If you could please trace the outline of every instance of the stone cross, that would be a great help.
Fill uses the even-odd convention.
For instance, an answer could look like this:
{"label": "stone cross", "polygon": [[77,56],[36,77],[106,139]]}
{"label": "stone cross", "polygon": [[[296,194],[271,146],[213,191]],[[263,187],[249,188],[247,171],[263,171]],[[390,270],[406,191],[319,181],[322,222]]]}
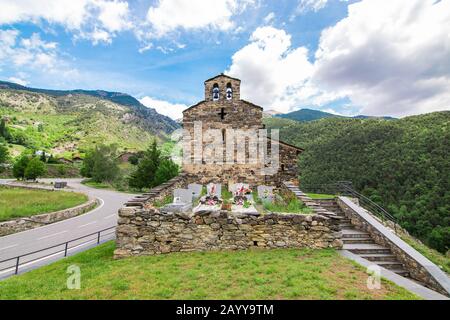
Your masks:
{"label": "stone cross", "polygon": [[221,108],[221,112],[217,114],[221,116],[221,120],[224,120],[226,114],[227,116],[227,113],[225,113],[224,108]]}

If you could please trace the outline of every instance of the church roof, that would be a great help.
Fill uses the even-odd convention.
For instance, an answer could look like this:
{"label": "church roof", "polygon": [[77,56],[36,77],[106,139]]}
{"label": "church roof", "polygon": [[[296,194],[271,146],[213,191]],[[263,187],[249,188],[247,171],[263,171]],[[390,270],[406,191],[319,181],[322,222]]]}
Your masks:
{"label": "church roof", "polygon": [[[207,101],[203,100],[201,101],[196,104],[191,106],[183,111],[182,113],[186,113],[185,112],[194,108],[206,102]],[[240,101],[250,106],[255,107],[262,109],[263,109],[262,107],[254,104],[245,100],[241,100],[243,99],[239,100]]]}
{"label": "church roof", "polygon": [[231,77],[222,73],[220,74],[215,76],[209,79],[205,80],[205,83],[215,79],[219,77],[225,77],[230,79],[235,80],[240,82],[241,81],[240,79]]}
{"label": "church roof", "polygon": [[[289,144],[280,140],[278,140],[279,143],[283,145],[297,150],[297,152],[300,152],[298,153],[305,151],[305,149],[301,148],[291,144]],[[272,140],[270,137],[267,137],[267,139]]]}

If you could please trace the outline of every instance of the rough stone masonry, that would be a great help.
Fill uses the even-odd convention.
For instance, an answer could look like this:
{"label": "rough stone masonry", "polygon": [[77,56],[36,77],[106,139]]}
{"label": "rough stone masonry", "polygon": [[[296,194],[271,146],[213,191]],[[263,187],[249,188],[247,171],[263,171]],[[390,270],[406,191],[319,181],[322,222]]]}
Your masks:
{"label": "rough stone masonry", "polygon": [[115,258],[121,258],[136,255],[151,255],[174,252],[206,251],[217,250],[239,250],[256,248],[340,248],[341,245],[339,227],[336,220],[319,215],[283,214],[270,214],[258,216],[236,215],[227,211],[214,212],[204,212],[200,214],[162,214],[158,208],[142,208],[130,207],[120,209],[117,231],[117,248],[114,253]]}
{"label": "rough stone masonry", "polygon": [[[262,122],[263,108],[240,98],[240,80],[221,74],[205,81],[205,99],[187,109],[183,113],[183,127],[194,140],[194,130],[196,122],[201,122],[201,131],[203,135],[203,145],[205,149],[210,142],[206,138],[207,130],[215,130],[221,132],[222,140],[227,145],[236,138],[226,136],[229,131],[238,130],[243,131],[250,130],[257,131],[265,128]],[[205,184],[210,182],[225,183],[232,181],[249,183],[253,185],[263,184],[268,185],[280,185],[282,181],[291,180],[296,180],[299,174],[298,165],[298,156],[304,150],[280,141],[272,141],[278,145],[279,153],[279,167],[275,174],[265,175],[257,174],[265,165],[263,159],[259,158],[254,162],[248,161],[250,157],[249,151],[250,145],[255,143],[250,137],[246,137],[246,163],[226,163],[225,154],[222,160],[223,164],[208,163],[204,161],[205,153],[202,154],[203,158],[195,162],[197,155],[193,154],[195,141],[189,141],[191,154],[186,157],[191,159],[191,163],[183,163],[183,172],[191,176],[193,181]],[[272,140],[267,145],[267,151],[271,152]]]}

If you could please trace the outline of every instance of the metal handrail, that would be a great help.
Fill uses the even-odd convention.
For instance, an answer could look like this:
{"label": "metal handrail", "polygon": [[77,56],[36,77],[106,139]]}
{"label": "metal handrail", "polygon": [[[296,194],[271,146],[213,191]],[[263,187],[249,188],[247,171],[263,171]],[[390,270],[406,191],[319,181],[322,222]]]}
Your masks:
{"label": "metal handrail", "polygon": [[341,195],[353,197],[358,199],[361,206],[365,208],[373,214],[378,217],[384,222],[387,221],[393,222],[394,232],[397,233],[398,220],[391,214],[378,204],[373,201],[369,198],[360,193],[353,189],[351,181],[340,181],[338,182],[320,185],[308,185],[301,188],[308,190],[312,190],[334,194],[339,194]]}
{"label": "metal handrail", "polygon": [[[34,254],[55,248],[62,246],[64,246],[64,249],[55,252],[27,261],[26,261],[21,264],[28,263],[32,263],[37,260],[41,260],[53,255],[64,252],[64,257],[67,257],[68,251],[75,247],[69,247],[70,243],[96,235],[97,235],[97,244],[100,244],[101,240],[102,233],[106,231],[111,230],[116,228],[116,225],[93,233],[64,242],[42,249],[31,252],[0,261],[0,264],[6,262],[15,260],[15,264],[2,269],[0,269],[0,272],[10,269],[15,268],[14,274],[17,275],[19,271],[20,265],[20,259]],[[96,239],[92,239],[78,244],[76,245],[79,246],[90,242]],[[103,236],[107,236],[116,232],[110,232],[112,233],[103,234]]]}

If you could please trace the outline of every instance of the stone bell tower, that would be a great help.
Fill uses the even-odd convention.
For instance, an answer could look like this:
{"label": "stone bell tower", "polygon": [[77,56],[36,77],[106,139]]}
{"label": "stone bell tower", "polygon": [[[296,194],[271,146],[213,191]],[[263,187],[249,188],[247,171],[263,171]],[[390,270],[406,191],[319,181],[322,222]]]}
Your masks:
{"label": "stone bell tower", "polygon": [[[283,179],[297,177],[297,156],[303,150],[294,146],[290,146],[284,143],[280,143],[280,158],[281,166],[278,174],[267,176],[258,174],[266,165],[259,155],[255,161],[249,161],[253,156],[257,155],[258,142],[257,137],[259,130],[264,128],[263,121],[263,108],[252,103],[241,99],[240,94],[241,80],[221,74],[204,81],[205,99],[183,111],[183,127],[191,139],[183,142],[184,150],[184,159],[189,161],[183,161],[183,172],[193,177],[193,181],[202,183],[215,182],[245,182],[253,185],[262,184],[277,184]],[[233,142],[236,148],[240,147],[245,149],[245,164],[239,161],[229,162],[227,156],[227,148],[231,145],[234,149]],[[212,163],[207,160],[207,151],[212,142],[217,142],[218,139],[224,149],[216,150],[216,160]],[[213,139],[209,136],[208,132],[215,133]],[[237,153],[232,150],[230,154]],[[195,132],[201,132],[197,136]]]}
{"label": "stone bell tower", "polygon": [[[222,74],[209,79],[204,82],[205,86],[205,101],[240,101],[240,88],[241,80],[227,76],[222,73]],[[218,93],[217,100],[214,95],[214,91]]]}

